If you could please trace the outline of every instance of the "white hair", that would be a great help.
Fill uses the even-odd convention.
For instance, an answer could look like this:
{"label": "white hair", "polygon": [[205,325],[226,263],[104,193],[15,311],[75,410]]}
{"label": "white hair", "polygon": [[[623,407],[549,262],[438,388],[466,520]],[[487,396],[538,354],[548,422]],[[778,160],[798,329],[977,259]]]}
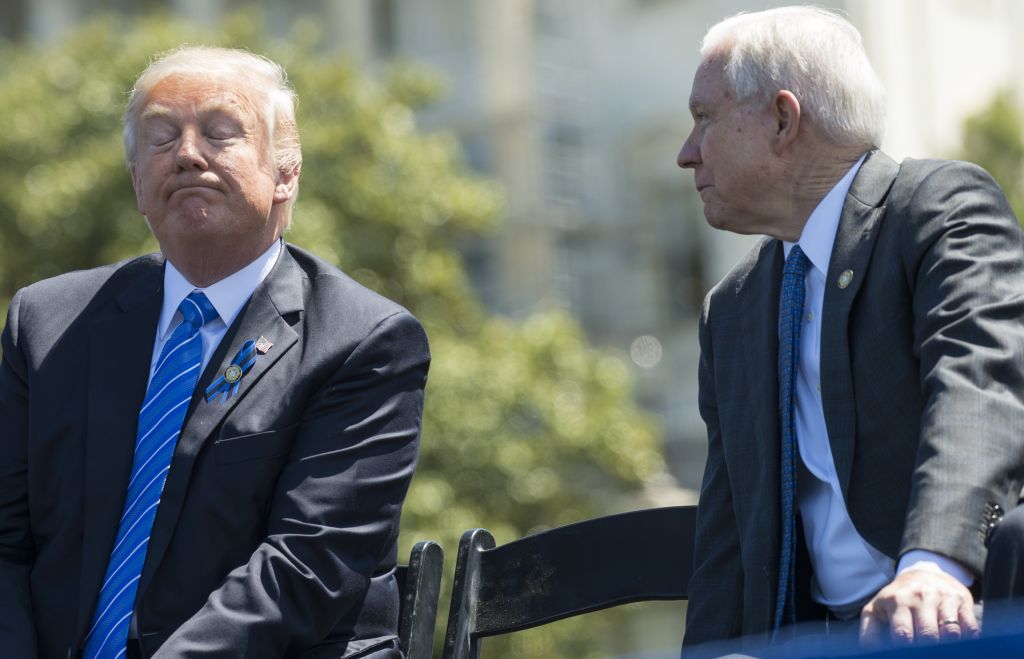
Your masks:
{"label": "white hair", "polygon": [[712,54],[723,54],[726,59],[725,72],[726,80],[740,101],[759,99],[769,101],[780,89],[792,92],[800,103],[802,113],[833,143],[843,146],[878,146],[884,133],[885,111],[884,89],[868,59],[858,30],[837,12],[810,6],[794,6],[732,16],[711,27],[704,38],[701,53],[705,58]]}
{"label": "white hair", "polygon": [[[152,89],[162,80],[172,75],[183,75],[193,77],[223,77],[248,85],[249,89],[263,95],[265,104],[261,119],[265,121],[273,160],[280,173],[298,172],[303,161],[296,119],[296,94],[290,85],[285,70],[270,59],[244,50],[202,46],[183,46],[159,56],[138,76],[131,91],[124,118],[124,139],[127,163],[130,167],[136,157],[137,125],[138,117]],[[287,215],[290,220],[294,196],[287,206]]]}

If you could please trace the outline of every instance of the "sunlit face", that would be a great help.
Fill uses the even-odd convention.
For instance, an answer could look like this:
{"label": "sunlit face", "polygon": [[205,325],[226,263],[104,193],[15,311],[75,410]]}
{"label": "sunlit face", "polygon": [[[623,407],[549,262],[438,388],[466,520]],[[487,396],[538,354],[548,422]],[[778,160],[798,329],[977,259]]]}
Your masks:
{"label": "sunlit face", "polygon": [[690,110],[695,124],[677,157],[678,166],[694,170],[694,182],[703,202],[705,216],[710,226],[739,233],[765,233],[765,195],[772,185],[768,167],[771,158],[770,141],[773,130],[773,118],[768,109],[750,101],[738,102],[725,79],[723,57],[711,54],[702,61],[696,73],[690,98]]}
{"label": "sunlit face", "polygon": [[183,262],[197,253],[236,259],[242,254],[244,263],[259,255],[281,234],[285,213],[270,211],[290,198],[292,190],[282,183],[273,161],[266,122],[262,119],[265,105],[264,97],[236,81],[217,77],[174,74],[159,81],[150,91],[139,112],[136,146],[131,172],[139,209],[146,217],[164,255],[173,263]]}

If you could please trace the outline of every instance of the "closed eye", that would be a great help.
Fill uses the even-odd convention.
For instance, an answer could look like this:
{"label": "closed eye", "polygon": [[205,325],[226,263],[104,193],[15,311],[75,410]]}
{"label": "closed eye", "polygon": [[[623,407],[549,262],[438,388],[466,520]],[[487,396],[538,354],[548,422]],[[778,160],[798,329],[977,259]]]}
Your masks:
{"label": "closed eye", "polygon": [[180,131],[164,122],[156,122],[143,128],[147,144],[156,147],[166,146],[175,140],[180,133]]}
{"label": "closed eye", "polygon": [[235,122],[227,118],[219,117],[209,123],[206,130],[206,134],[209,139],[217,141],[225,141],[239,136],[242,132],[241,127]]}

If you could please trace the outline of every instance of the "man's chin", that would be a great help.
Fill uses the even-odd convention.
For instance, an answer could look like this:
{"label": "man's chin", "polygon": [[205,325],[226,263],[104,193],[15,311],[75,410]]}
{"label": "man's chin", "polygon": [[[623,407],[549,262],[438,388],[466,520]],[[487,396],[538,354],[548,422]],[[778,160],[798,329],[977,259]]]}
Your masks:
{"label": "man's chin", "polygon": [[217,233],[221,224],[219,219],[221,215],[217,213],[207,204],[188,204],[174,209],[166,215],[161,223],[161,227],[166,231],[172,231],[190,239],[201,240],[211,232]]}
{"label": "man's chin", "polygon": [[762,232],[757,231],[749,226],[750,222],[748,217],[745,223],[742,218],[738,218],[730,215],[711,212],[705,207],[704,214],[707,224],[714,229],[742,235],[761,235]]}
{"label": "man's chin", "polygon": [[181,220],[189,224],[193,223],[201,225],[209,221],[211,213],[211,206],[209,201],[199,196],[190,196],[182,200],[175,215],[179,216]]}
{"label": "man's chin", "polygon": [[719,213],[717,213],[705,206],[704,209],[704,214],[707,224],[714,229],[728,231],[735,231],[731,228],[731,224],[728,220],[728,218]]}
{"label": "man's chin", "polygon": [[187,213],[179,211],[166,215],[156,222],[151,218],[147,218],[147,222],[151,231],[161,246],[175,246],[192,250],[202,250],[217,241],[219,232],[216,219],[207,212],[193,212]]}

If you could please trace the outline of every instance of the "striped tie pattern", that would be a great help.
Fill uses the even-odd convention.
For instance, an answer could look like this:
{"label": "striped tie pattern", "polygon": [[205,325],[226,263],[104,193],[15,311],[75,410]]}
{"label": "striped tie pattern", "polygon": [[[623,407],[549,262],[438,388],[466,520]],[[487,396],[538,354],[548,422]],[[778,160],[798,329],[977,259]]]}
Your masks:
{"label": "striped tie pattern", "polygon": [[784,266],[779,308],[780,330],[778,358],[779,394],[779,413],[781,421],[781,542],[777,597],[773,629],[777,630],[784,625],[795,623],[795,547],[796,535],[794,507],[797,451],[795,420],[795,392],[798,367],[801,328],[805,295],[805,274],[809,261],[798,244],[791,249]]}
{"label": "striped tie pattern", "polygon": [[107,567],[90,631],[87,637],[84,655],[85,659],[102,659],[124,657],[129,625],[152,526],[181,428],[199,376],[202,357],[202,340],[198,329],[219,315],[203,292],[193,292],[177,307],[184,319],[174,330],[162,350],[140,412],[131,474],[117,536]]}

